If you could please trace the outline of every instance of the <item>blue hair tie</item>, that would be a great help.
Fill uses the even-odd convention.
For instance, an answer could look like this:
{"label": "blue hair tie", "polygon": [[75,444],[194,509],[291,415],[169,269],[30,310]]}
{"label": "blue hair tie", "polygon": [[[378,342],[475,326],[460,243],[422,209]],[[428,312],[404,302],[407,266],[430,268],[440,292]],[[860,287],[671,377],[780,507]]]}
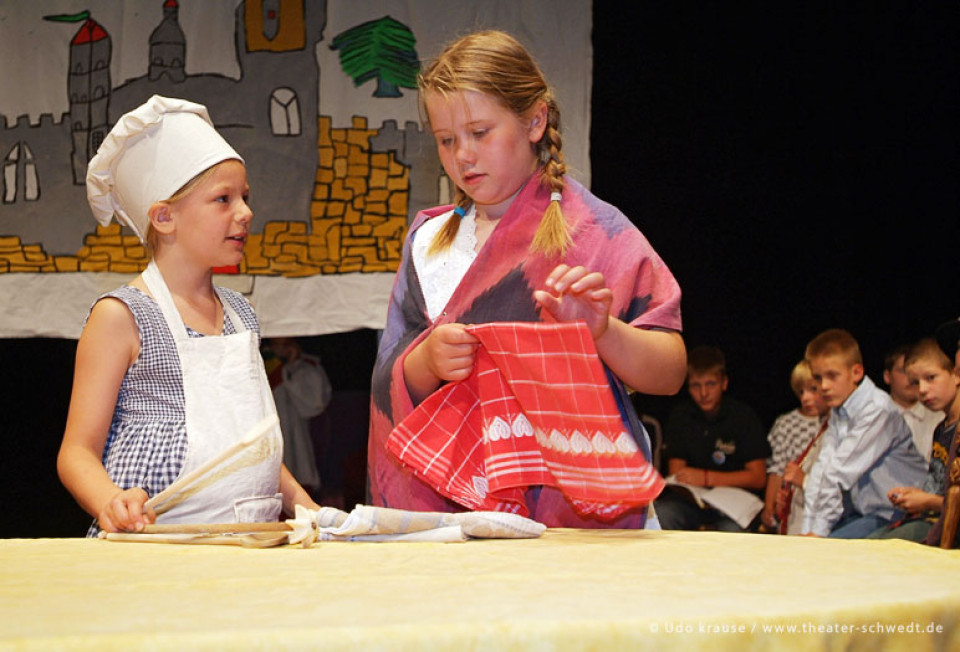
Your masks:
{"label": "blue hair tie", "polygon": [[465,209],[461,206],[457,206],[454,210],[453,212],[459,216],[462,219],[465,215]]}

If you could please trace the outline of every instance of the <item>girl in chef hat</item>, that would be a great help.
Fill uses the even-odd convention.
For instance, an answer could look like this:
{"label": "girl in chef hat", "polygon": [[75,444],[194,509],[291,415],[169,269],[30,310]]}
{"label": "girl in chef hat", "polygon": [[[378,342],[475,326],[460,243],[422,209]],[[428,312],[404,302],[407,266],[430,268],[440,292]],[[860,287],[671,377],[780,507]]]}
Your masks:
{"label": "girl in chef hat", "polygon": [[173,507],[158,516],[143,504],[176,480],[215,457],[276,411],[259,352],[259,326],[252,308],[239,293],[213,285],[212,268],[240,264],[252,216],[244,161],[215,130],[204,105],[154,95],[148,102],[121,117],[89,164],[86,182],[89,202],[97,221],[106,226],[114,216],[154,250],[146,271],[131,282],[96,299],[77,346],[75,378],[66,429],[58,458],[58,472],[65,487],[96,521],[89,531],[138,531],[150,522],[245,522],[278,520],[281,510],[292,515],[295,504],[319,508],[282,464],[282,441],[278,426],[219,475],[208,479],[196,490],[173,501]]}

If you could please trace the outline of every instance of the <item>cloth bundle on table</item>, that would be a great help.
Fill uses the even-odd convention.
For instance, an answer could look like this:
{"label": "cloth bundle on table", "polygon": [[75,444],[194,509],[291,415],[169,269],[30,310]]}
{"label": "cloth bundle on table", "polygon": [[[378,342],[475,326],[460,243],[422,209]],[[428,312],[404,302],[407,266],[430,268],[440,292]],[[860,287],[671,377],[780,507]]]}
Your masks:
{"label": "cloth bundle on table", "polygon": [[612,519],[632,507],[648,505],[663,490],[664,480],[643,455],[623,424],[589,331],[583,323],[547,324],[510,322],[468,326],[468,330],[479,340],[474,371],[466,380],[446,385],[431,395],[390,433],[387,450],[443,495],[468,508],[528,514],[523,495],[526,487],[544,485],[559,488],[578,512]]}
{"label": "cloth bundle on table", "polygon": [[456,542],[474,538],[537,538],[547,529],[544,525],[515,514],[496,512],[471,512],[455,513],[417,512],[364,505],[358,505],[349,513],[330,507],[323,507],[317,512],[297,504],[295,518],[286,521],[294,530],[288,537],[291,544],[306,542],[310,545],[314,540],[327,541],[356,541],[379,542],[396,541],[419,542]]}

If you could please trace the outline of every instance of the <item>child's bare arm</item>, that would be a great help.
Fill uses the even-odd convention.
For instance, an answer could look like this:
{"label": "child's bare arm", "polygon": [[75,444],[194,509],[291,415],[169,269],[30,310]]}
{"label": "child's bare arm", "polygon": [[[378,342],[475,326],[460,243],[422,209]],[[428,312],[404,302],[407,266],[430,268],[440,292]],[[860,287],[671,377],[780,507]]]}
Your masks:
{"label": "child's bare arm", "polygon": [[928,511],[940,512],[943,508],[944,497],[942,495],[932,494],[915,487],[897,487],[889,492],[888,496],[892,504],[898,508],[911,514],[916,514]]}
{"label": "child's bare arm", "polygon": [[782,485],[783,478],[779,474],[769,473],[767,476],[767,481],[765,493],[765,502],[761,517],[763,524],[771,528],[775,523],[775,516],[778,512],[776,504],[778,495]]}
{"label": "child's bare arm", "polygon": [[611,317],[610,325],[602,338],[596,342],[598,353],[611,370],[626,384],[638,392],[656,395],[668,395],[676,393],[683,385],[686,372],[686,350],[681,335],[674,331],[659,331],[637,328]]}
{"label": "child's bare arm", "polygon": [[403,363],[404,379],[414,404],[419,403],[446,381],[456,381],[465,379],[472,373],[478,341],[462,324],[451,323],[438,326],[411,351],[406,356]]}
{"label": "child's bare arm", "polygon": [[743,470],[731,471],[705,471],[707,486],[726,486],[753,489],[763,489],[766,485],[766,464],[763,458],[746,462]]}
{"label": "child's bare arm", "polygon": [[800,465],[793,461],[787,463],[785,468],[783,477],[785,482],[798,487],[802,487],[804,482],[805,475],[800,466]]}
{"label": "child's bare arm", "polygon": [[320,506],[311,497],[290,472],[285,465],[281,465],[281,470],[279,484],[280,493],[282,493],[283,513],[292,516],[295,514],[295,506],[299,504],[311,510],[319,510]]}
{"label": "child's bare arm", "polygon": [[73,388],[66,427],[57,462],[58,473],[62,482],[84,510],[99,520],[102,528],[109,531],[134,530],[153,519],[141,515],[142,505],[148,498],[142,489],[122,490],[111,480],[102,463],[102,455],[109,431],[120,386],[127,370],[139,353],[139,334],[133,316],[121,302],[108,298],[96,304],[78,343]]}
{"label": "child's bare arm", "polygon": [[554,269],[545,281],[547,289],[534,291],[534,299],[558,320],[566,322],[581,320],[586,323],[593,337],[600,357],[623,382],[638,392],[658,395],[673,394],[682,387],[686,374],[686,350],[681,335],[674,331],[647,330],[633,327],[610,314],[613,296],[602,274],[579,267],[571,267],[561,264]]}

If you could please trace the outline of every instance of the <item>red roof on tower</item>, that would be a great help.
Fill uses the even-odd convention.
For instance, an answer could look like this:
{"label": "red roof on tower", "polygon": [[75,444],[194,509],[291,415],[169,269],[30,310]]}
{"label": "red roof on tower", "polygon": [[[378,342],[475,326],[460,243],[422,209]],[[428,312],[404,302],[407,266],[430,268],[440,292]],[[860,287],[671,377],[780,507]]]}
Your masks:
{"label": "red roof on tower", "polygon": [[97,22],[92,19],[87,19],[72,39],[71,45],[76,45],[95,42],[102,40],[108,37],[106,32]]}

